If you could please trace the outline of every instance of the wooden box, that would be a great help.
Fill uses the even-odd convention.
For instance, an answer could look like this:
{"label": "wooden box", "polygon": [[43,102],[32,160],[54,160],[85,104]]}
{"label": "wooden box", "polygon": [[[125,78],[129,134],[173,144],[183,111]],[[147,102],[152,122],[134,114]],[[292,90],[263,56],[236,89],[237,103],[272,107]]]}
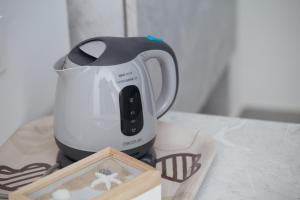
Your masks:
{"label": "wooden box", "polygon": [[32,199],[37,200],[66,200],[70,199],[74,200],[78,199],[115,200],[126,200],[133,199],[137,200],[150,199],[161,200],[161,187],[160,172],[148,165],[138,160],[116,150],[108,148],[90,156],[41,179],[14,192],[10,193],[9,199],[14,200],[28,200]]}

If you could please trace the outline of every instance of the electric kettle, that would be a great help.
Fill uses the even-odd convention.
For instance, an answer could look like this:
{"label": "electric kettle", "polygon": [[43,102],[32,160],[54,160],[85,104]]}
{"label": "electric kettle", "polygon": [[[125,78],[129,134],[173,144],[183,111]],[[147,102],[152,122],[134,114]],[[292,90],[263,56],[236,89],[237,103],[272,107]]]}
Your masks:
{"label": "electric kettle", "polygon": [[[171,106],[176,96],[178,87],[178,71],[176,58],[172,49],[163,40],[150,36],[145,37],[99,37],[86,40],[76,46],[63,58],[58,61],[54,67],[59,76],[57,84],[54,114],[54,132],[56,143],[63,154],[73,160],[78,160],[109,146],[117,149],[137,158],[142,157],[152,146],[155,140],[157,125],[157,119],[163,115]],[[155,100],[150,76],[145,62],[153,58],[160,62],[162,77],[162,88],[159,97]]]}

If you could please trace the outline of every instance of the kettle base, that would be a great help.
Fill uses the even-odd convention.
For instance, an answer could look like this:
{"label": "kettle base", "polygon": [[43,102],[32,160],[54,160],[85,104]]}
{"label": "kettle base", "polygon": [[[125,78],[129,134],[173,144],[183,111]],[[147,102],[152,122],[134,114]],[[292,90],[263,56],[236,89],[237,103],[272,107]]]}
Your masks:
{"label": "kettle base", "polygon": [[[65,145],[59,141],[55,138],[56,143],[60,150],[59,151],[57,157],[57,161],[61,166],[62,168],[66,166],[84,158],[96,152],[94,152],[83,151],[81,150],[75,149],[66,145]],[[133,149],[122,151],[123,152],[140,160],[150,165],[155,166],[156,159],[156,155],[153,146],[155,139],[155,138],[153,139],[147,143],[139,147]]]}
{"label": "kettle base", "polygon": [[[57,155],[56,161],[59,165],[59,167],[60,169],[65,167],[77,161],[75,160],[73,160],[65,155],[64,155],[62,151],[59,151]],[[141,161],[154,167],[156,166],[156,154],[153,148],[151,148],[151,150],[144,155],[144,156],[138,159],[141,160]]]}

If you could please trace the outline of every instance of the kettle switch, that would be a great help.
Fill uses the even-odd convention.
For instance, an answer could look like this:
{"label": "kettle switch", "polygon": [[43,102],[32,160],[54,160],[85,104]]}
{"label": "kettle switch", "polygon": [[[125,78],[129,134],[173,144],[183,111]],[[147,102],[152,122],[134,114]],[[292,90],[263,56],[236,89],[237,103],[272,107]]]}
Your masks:
{"label": "kettle switch", "polygon": [[137,134],[142,130],[143,126],[143,116],[141,100],[139,89],[135,86],[134,85],[130,85],[123,88],[119,94],[120,111],[121,129],[122,133],[127,136],[132,136]]}
{"label": "kettle switch", "polygon": [[129,100],[130,103],[133,103],[134,102],[134,98],[132,97],[130,97]]}
{"label": "kettle switch", "polygon": [[134,119],[130,120],[131,125],[132,124],[135,124],[137,122],[135,121],[137,120]]}

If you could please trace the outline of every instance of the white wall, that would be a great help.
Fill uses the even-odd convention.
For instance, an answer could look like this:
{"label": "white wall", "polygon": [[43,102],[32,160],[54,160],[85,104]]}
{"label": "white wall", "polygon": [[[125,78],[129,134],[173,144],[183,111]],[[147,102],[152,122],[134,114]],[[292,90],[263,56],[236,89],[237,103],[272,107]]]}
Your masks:
{"label": "white wall", "polygon": [[236,53],[233,60],[229,75],[230,85],[230,110],[229,114],[237,116],[243,109],[248,107],[261,108],[272,110],[279,110],[295,112],[300,112],[300,0],[239,0],[237,10],[238,14],[237,25],[237,40]]}
{"label": "white wall", "polygon": [[44,0],[34,0],[22,1],[14,0],[4,1],[0,0],[0,16],[3,16],[0,20],[0,53],[1,57],[0,68],[0,145],[21,125],[33,119],[51,112],[53,107],[55,87],[57,75],[52,67],[56,60],[68,52],[69,46],[68,25],[67,20],[66,5],[65,1],[57,0],[50,1]]}

